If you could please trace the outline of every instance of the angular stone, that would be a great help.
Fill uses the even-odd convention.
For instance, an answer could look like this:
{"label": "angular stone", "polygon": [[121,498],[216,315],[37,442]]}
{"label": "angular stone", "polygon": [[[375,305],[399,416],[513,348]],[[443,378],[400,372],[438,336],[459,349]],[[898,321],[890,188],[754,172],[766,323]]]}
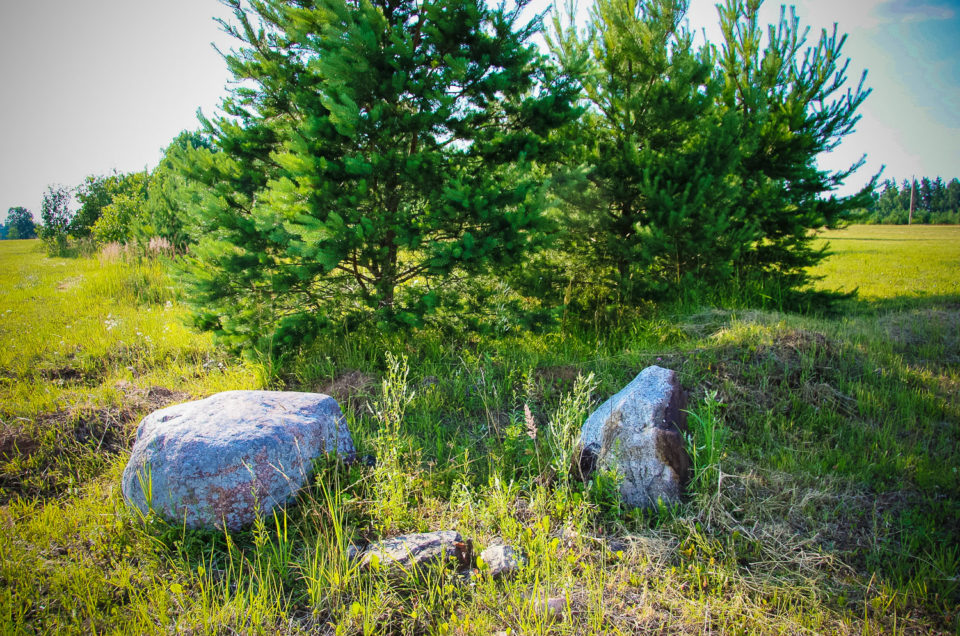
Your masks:
{"label": "angular stone", "polygon": [[268,516],[274,508],[289,501],[310,477],[314,460],[325,453],[336,453],[348,459],[355,453],[351,436],[340,408],[334,399],[326,395],[313,393],[258,391],[228,391],[197,401],[180,404],[156,411],[143,419],[139,426],[131,456],[123,474],[122,491],[127,501],[145,513],[149,508],[173,523],[185,523],[187,527],[236,530],[250,524],[258,513]]}
{"label": "angular stone", "polygon": [[516,571],[520,566],[523,561],[523,558],[512,546],[498,545],[496,546],[490,546],[481,553],[480,557],[487,566],[487,571],[492,578],[498,578]]}
{"label": "angular stone", "polygon": [[[630,507],[656,507],[658,498],[669,504],[679,501],[689,473],[690,461],[685,448],[682,434],[686,429],[686,395],[672,370],[652,366],[645,369],[631,382],[592,413],[582,427],[581,440],[584,456],[595,458],[596,467],[615,470],[624,477],[619,488],[623,502]],[[592,463],[581,459],[581,465]]]}
{"label": "angular stone", "polygon": [[451,558],[459,559],[462,555],[462,540],[460,534],[454,531],[435,531],[437,532],[410,534],[396,537],[371,544],[363,554],[361,565],[369,568],[375,560],[383,567],[399,566],[407,571],[417,565],[422,565]]}

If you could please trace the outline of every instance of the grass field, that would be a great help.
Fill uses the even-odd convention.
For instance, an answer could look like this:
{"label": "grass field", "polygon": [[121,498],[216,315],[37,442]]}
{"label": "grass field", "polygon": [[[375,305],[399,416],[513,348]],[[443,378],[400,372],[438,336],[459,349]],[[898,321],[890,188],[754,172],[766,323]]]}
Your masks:
{"label": "grass field", "polygon": [[[862,290],[836,318],[705,307],[666,311],[599,334],[584,330],[452,340],[422,332],[407,340],[371,334],[336,335],[317,343],[286,370],[234,359],[185,327],[177,290],[160,264],[46,258],[35,241],[0,241],[0,633],[123,633],[520,634],[747,633],[958,633],[960,619],[960,227],[856,227],[826,235],[836,254],[817,270],[823,287]],[[200,533],[133,516],[120,498],[119,479],[139,417],[160,406],[229,389],[258,387],[322,390],[341,400],[360,453],[378,455],[375,467],[321,465],[315,481],[285,513],[234,535]],[[602,479],[584,487],[556,469],[587,411],[653,363],[676,369],[691,395],[692,446],[699,460],[688,498],[681,506],[649,513],[622,510]],[[465,579],[440,566],[406,575],[359,571],[346,557],[346,543],[429,529],[455,529],[482,548],[499,539],[524,549],[528,565],[511,580]],[[411,396],[396,426],[383,425],[382,383]],[[563,616],[550,617],[537,608],[543,596],[563,599]],[[537,423],[536,439],[527,434],[525,405]],[[391,371],[387,351],[401,360]]]}
{"label": "grass field", "polygon": [[813,274],[825,277],[823,284],[846,291],[857,289],[860,298],[887,308],[898,303],[905,304],[915,303],[919,299],[960,299],[960,226],[909,226],[873,225],[826,232],[821,235],[830,245],[835,255],[813,270]]}

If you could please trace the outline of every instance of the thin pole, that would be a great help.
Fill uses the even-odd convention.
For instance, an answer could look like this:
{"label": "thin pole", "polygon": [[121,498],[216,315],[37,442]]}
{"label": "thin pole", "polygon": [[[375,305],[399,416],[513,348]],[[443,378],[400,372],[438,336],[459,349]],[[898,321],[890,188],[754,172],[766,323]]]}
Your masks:
{"label": "thin pole", "polygon": [[912,225],[912,220],[915,209],[916,180],[914,175],[912,179],[911,188],[911,193],[910,206],[908,220],[908,225]]}

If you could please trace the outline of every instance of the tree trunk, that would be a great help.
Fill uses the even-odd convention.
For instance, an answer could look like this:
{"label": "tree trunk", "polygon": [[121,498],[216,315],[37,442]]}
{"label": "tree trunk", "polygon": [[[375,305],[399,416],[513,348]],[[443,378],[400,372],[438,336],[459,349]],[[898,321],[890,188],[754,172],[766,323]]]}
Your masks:
{"label": "tree trunk", "polygon": [[378,304],[380,308],[388,307],[392,308],[394,304],[395,291],[398,269],[397,265],[398,251],[395,243],[396,235],[394,229],[387,232],[384,242],[387,252],[385,259],[381,264],[381,275],[376,284],[379,300]]}

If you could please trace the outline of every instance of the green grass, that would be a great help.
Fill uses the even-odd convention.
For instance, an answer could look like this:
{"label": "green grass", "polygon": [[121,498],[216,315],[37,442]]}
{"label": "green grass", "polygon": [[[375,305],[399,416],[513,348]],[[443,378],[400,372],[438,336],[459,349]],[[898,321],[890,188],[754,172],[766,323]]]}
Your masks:
{"label": "green grass", "polygon": [[960,226],[898,226],[864,225],[821,233],[823,240],[829,243],[833,256],[812,270],[814,275],[826,277],[822,285],[845,291],[858,290],[859,297],[864,300],[878,303],[886,307],[896,303],[910,303],[922,299],[947,299],[960,300]]}
{"label": "green grass", "polygon": [[[957,228],[854,228],[830,235],[836,255],[819,269],[828,288],[860,286],[864,294],[836,318],[708,308],[649,316],[601,333],[577,329],[494,338],[341,334],[322,340],[282,370],[238,362],[183,326],[184,309],[161,264],[44,258],[35,242],[0,242],[0,497],[0,633],[232,633],[417,634],[711,632],[726,633],[953,633],[960,629],[960,474],[960,305],[957,298]],[[320,465],[316,481],[285,512],[232,535],[195,532],[136,517],[121,503],[119,479],[138,417],[162,404],[229,389],[263,387],[329,391],[342,403],[360,453],[377,454],[375,467]],[[691,393],[691,447],[697,470],[688,499],[677,508],[644,513],[620,509],[610,475],[583,486],[564,472],[574,432],[588,411],[653,362],[676,370]],[[454,528],[481,548],[501,539],[525,551],[529,564],[511,580],[465,579],[446,566],[402,574],[360,570],[346,558],[347,545],[402,532]],[[564,598],[564,616],[552,619],[536,609],[544,597]],[[902,279],[872,282],[872,272],[896,259]]]}
{"label": "green grass", "polygon": [[95,259],[45,258],[38,241],[8,241],[0,250],[0,399],[3,430],[0,449],[0,502],[14,495],[55,495],[78,485],[103,468],[107,453],[85,451],[90,447],[115,453],[128,448],[130,423],[159,405],[230,388],[246,388],[258,385],[252,368],[228,362],[214,348],[209,338],[189,332],[181,321],[183,310],[162,265],[155,261],[102,263]]}

